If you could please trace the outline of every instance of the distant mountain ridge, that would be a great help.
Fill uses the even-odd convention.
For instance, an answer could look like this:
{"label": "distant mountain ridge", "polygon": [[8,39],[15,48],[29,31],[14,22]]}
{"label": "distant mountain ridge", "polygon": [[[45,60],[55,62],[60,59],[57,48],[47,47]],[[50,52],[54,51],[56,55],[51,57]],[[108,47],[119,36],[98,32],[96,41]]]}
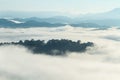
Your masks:
{"label": "distant mountain ridge", "polygon": [[0,27],[8,27],[12,28],[17,27],[15,28],[20,27],[51,27],[64,26],[66,24],[61,24],[59,23],[53,24],[46,22],[40,22],[32,20],[27,21],[22,23],[16,23],[12,21],[5,19],[0,19]]}
{"label": "distant mountain ridge", "polygon": [[107,12],[94,14],[89,14],[81,16],[78,16],[77,19],[76,17],[74,21],[77,22],[86,22],[100,24],[110,26],[120,26],[120,8],[116,8],[112,10]]}
{"label": "distant mountain ridge", "polygon": [[[52,17],[34,17],[20,18],[19,17],[17,18],[18,17],[14,18],[1,18],[0,21],[0,27],[10,27],[12,28],[17,27],[15,28],[19,27],[17,28],[22,27],[58,27],[62,26],[69,25],[76,27],[84,27],[105,28],[111,26],[120,26],[120,8],[115,8],[117,9],[114,9],[110,11],[102,13],[92,14],[88,14],[80,16],[79,16],[72,18],[65,16],[58,15],[58,13],[56,13],[53,17],[53,15],[54,13],[49,14],[52,15]],[[43,15],[43,13],[41,13],[41,16]],[[46,15],[50,13],[46,13],[45,15]]]}
{"label": "distant mountain ridge", "polygon": [[78,18],[82,19],[86,20],[85,19],[89,20],[87,19],[93,20],[100,19],[98,20],[105,19],[120,19],[120,8],[116,8],[109,11],[100,13],[91,14],[87,14],[82,16],[77,16]]}
{"label": "distant mountain ridge", "polygon": [[[57,27],[69,25],[76,27],[87,27],[85,28],[90,27],[96,27],[94,28],[99,27],[97,28],[101,28],[105,27],[94,23],[69,23],[65,24],[67,23],[61,23],[63,22],[59,23],[58,23],[44,22],[46,21],[42,22],[38,21],[40,20],[33,19],[35,20],[30,19],[29,21],[29,19],[25,20],[19,19],[15,19],[11,20],[7,19],[0,19],[0,27],[14,28],[22,28],[35,27]],[[15,21],[15,20],[19,20],[20,21]],[[21,21],[23,22],[20,22]]]}
{"label": "distant mountain ridge", "polygon": [[[35,20],[39,21],[44,21],[42,22],[46,21],[44,22],[57,23],[65,23],[72,24],[87,23],[93,23],[101,25],[110,26],[120,26],[120,8],[117,8],[113,9],[109,11],[100,13],[92,14],[88,14],[80,16],[75,17],[73,18],[62,16],[58,16],[46,18],[39,18]],[[24,20],[28,20],[27,19],[29,20],[30,18],[27,18]],[[35,19],[36,18],[31,18],[31,19]]]}

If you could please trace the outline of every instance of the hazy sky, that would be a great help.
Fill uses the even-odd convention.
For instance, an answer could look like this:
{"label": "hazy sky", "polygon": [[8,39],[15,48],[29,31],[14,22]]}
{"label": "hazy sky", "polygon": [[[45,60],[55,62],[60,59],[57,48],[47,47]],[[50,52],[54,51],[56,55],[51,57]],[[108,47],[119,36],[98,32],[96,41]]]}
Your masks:
{"label": "hazy sky", "polygon": [[120,6],[120,0],[0,0],[0,11],[52,11],[67,12],[75,14],[80,13],[90,13],[88,12],[92,13],[101,12],[108,11],[114,8],[119,8]]}

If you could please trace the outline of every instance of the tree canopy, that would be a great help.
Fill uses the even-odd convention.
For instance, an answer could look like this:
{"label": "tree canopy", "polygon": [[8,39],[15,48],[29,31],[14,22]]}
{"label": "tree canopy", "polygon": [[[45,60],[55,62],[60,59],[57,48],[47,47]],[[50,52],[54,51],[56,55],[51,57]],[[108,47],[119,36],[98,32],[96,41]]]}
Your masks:
{"label": "tree canopy", "polygon": [[60,39],[62,40],[55,39],[49,40],[46,42],[43,40],[37,40],[31,39],[33,40],[23,40],[25,41],[20,40],[19,42],[2,43],[0,43],[0,45],[21,45],[27,48],[33,52],[33,53],[37,54],[41,54],[56,55],[65,55],[67,51],[68,52],[85,52],[87,49],[87,47],[90,47],[94,45],[92,42],[83,43],[82,44],[80,40],[76,41],[69,40],[65,39]]}

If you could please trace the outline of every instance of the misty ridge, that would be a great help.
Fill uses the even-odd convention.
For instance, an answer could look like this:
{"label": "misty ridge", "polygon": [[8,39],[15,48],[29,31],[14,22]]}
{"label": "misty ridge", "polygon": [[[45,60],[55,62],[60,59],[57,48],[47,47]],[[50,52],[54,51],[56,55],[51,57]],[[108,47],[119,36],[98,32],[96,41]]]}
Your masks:
{"label": "misty ridge", "polygon": [[93,45],[93,43],[92,42],[82,43],[81,42],[79,39],[77,42],[70,40],[63,39],[59,40],[55,39],[57,40],[54,39],[50,40],[45,43],[45,41],[43,40],[37,40],[31,39],[33,40],[26,40],[24,41],[20,40],[19,42],[15,42],[7,43],[8,42],[4,43],[0,43],[0,46],[13,45],[19,45],[23,46],[27,48],[31,51],[36,54],[40,54],[55,55],[66,55],[66,53],[71,52],[69,53],[73,52],[76,52],[81,53],[86,51],[88,47],[92,47]]}
{"label": "misty ridge", "polygon": [[[108,28],[112,26],[120,26],[119,22],[120,18],[118,17],[120,17],[119,12],[120,14],[120,8],[116,8],[107,12],[92,14],[88,14],[80,15],[75,17],[71,17],[66,15],[60,14],[62,13],[57,13],[53,12],[50,14],[49,14],[50,12],[40,12],[39,14],[35,13],[25,12],[27,13],[23,12],[24,13],[20,12],[7,12],[9,14],[4,14],[5,12],[1,12],[0,15],[1,15],[0,22],[0,27],[15,28],[21,28],[38,27],[57,27],[64,26],[68,25],[76,27],[80,27],[91,28],[89,27],[97,28],[101,28],[103,29]],[[11,16],[5,17],[3,17],[8,15],[10,14]],[[20,15],[22,16],[20,18],[19,14]],[[17,15],[18,13],[19,15]],[[15,15],[13,16],[11,15]],[[27,16],[28,15],[30,16]]]}
{"label": "misty ridge", "polygon": [[[65,19],[61,20],[58,18],[59,19],[54,18],[44,19],[45,18],[42,19],[34,17],[32,18],[28,18],[22,19],[18,18],[20,19],[7,19],[1,18],[0,21],[0,27],[3,28],[24,28],[39,27],[59,27],[68,25],[76,27],[83,27],[87,28],[92,27],[97,28],[95,27],[102,29],[102,28],[106,28],[107,27],[108,29],[109,26],[100,25],[95,23],[86,22],[70,23],[63,20]],[[56,22],[57,21],[59,22]]]}

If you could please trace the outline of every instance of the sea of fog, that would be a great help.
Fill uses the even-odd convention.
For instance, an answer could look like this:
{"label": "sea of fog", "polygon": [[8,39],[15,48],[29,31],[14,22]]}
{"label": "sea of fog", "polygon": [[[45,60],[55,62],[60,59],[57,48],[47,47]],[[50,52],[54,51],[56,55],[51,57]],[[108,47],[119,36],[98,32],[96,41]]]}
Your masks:
{"label": "sea of fog", "polygon": [[1,46],[0,49],[0,80],[120,80],[120,75],[119,77],[120,71],[120,29],[115,27],[112,27],[104,30],[102,29],[90,28],[86,28],[67,26],[63,26],[65,27],[49,28],[18,28],[14,29],[8,28],[0,28],[0,42],[9,42],[22,40],[31,39],[49,40],[50,39],[70,39],[75,41],[80,40],[83,42],[87,42],[89,41],[95,43],[95,46],[90,48],[84,53],[70,53],[66,56],[62,57],[63,56],[52,56],[37,54],[36,55],[31,52],[24,47],[11,45],[12,46]]}

